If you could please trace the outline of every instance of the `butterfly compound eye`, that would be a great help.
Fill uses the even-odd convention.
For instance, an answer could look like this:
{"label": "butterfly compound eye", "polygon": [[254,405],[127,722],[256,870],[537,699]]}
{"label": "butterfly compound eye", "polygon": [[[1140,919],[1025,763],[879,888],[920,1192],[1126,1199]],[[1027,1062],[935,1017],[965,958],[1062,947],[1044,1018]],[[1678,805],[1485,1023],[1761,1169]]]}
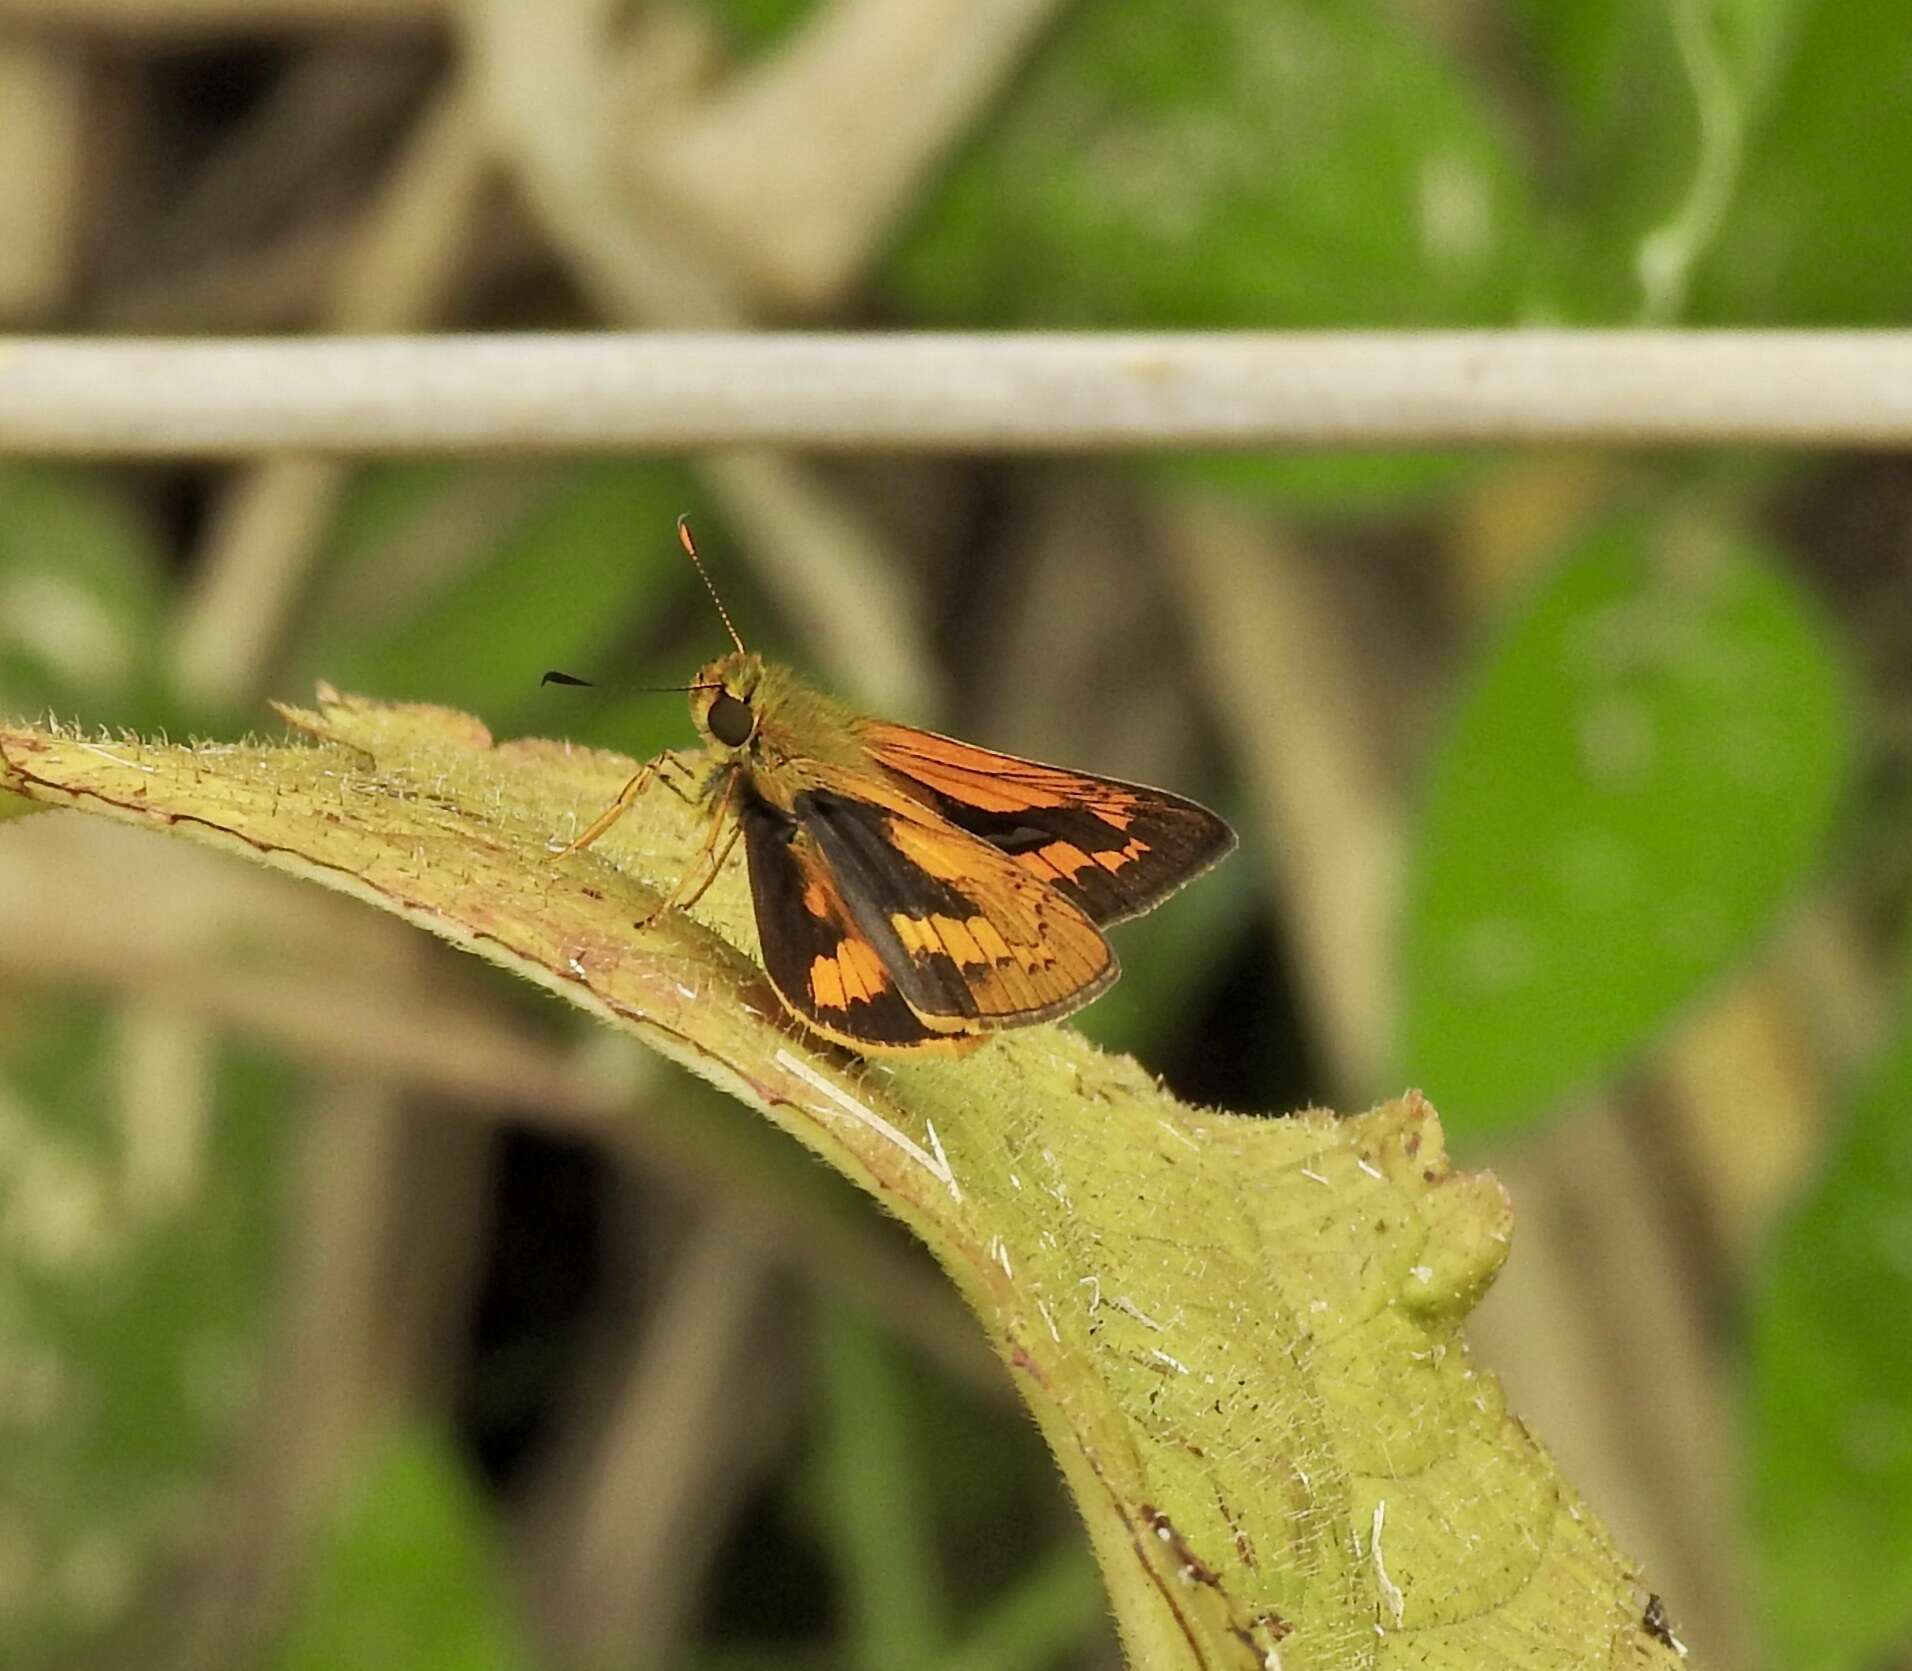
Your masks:
{"label": "butterfly compound eye", "polygon": [[747,741],[754,729],[754,717],[748,704],[726,692],[720,692],[711,703],[705,720],[712,734],[724,746],[738,747]]}

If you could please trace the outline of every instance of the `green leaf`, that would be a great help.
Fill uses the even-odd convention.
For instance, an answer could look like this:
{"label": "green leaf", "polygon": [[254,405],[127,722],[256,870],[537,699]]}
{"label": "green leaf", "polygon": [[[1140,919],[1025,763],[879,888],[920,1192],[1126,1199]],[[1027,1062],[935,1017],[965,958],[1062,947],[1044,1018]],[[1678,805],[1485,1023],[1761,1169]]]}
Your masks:
{"label": "green leaf", "polygon": [[[1506,322],[1518,313],[1532,247],[1525,177],[1491,102],[1399,11],[1305,0],[1131,0],[1071,8],[1007,103],[920,211],[889,265],[887,284],[910,312],[947,325],[1077,327],[1424,326]],[[1320,466],[1307,459],[1176,460],[1170,469],[1321,508]],[[1414,452],[1331,466],[1343,485],[1387,504],[1462,467],[1454,459]]]}
{"label": "green leaf", "polygon": [[12,1667],[70,1666],[119,1627],[150,1570],[179,1555],[212,1494],[215,1466],[240,1427],[258,1364],[265,1307],[277,1266],[275,1235],[282,1084],[267,1067],[231,1052],[206,1063],[212,1096],[203,1127],[190,1098],[129,1103],[118,1079],[125,1039],[103,1008],[69,999],[12,1004],[0,1070],[0,1550],[0,1662]]}
{"label": "green leaf", "polygon": [[30,712],[80,699],[126,707],[128,697],[151,677],[159,631],[161,556],[155,539],[112,483],[77,471],[34,465],[0,465],[0,712]]}
{"label": "green leaf", "polygon": [[1591,0],[1565,7],[1542,0],[1514,0],[1515,27],[1541,95],[1535,113],[1546,125],[1550,146],[1542,308],[1547,315],[1570,320],[1610,322],[1637,320],[1644,300],[1635,263],[1640,239],[1674,212],[1696,157],[1698,129],[1694,99],[1679,60],[1670,8],[1663,0]]}
{"label": "green leaf", "polygon": [[1746,135],[1766,107],[1800,0],[1592,0],[1572,6],[1517,0],[1514,7],[1525,61],[1532,66],[1542,97],[1533,103],[1536,119],[1547,124],[1544,312],[1571,319],[1631,322],[1651,308],[1642,270],[1643,249],[1652,237],[1663,256],[1668,235],[1683,245],[1680,277],[1667,299],[1686,312],[1686,259],[1703,259],[1740,187]]}
{"label": "green leaf", "polygon": [[1818,613],[1777,561],[1748,541],[1681,519],[1616,521],[1597,532],[1551,572],[1492,652],[1438,751],[1414,832],[1404,935],[1401,1064],[1442,1103],[1454,1128],[1481,1133],[1529,1120],[1642,1047],[1676,1010],[1744,953],[1818,854],[1852,754],[1851,721],[1836,653]]}
{"label": "green leaf", "polygon": [[291,1626],[274,1661],[276,1671],[334,1671],[341,1667],[389,1667],[406,1671],[529,1671],[532,1661],[506,1598],[510,1595],[493,1548],[489,1514],[441,1436],[416,1431],[396,1438],[351,1486],[313,1556]]}
{"label": "green leaf", "polygon": [[1288,0],[1218,0],[1194,9],[1165,0],[1135,0],[1121,7],[1074,7],[1005,112],[956,168],[895,255],[890,278],[899,293],[931,316],[957,323],[1088,325],[1462,324],[1504,319],[1512,311],[1529,210],[1509,149],[1485,104],[1425,38],[1393,13]]}
{"label": "green leaf", "polygon": [[1734,209],[1701,274],[1700,309],[1709,321],[1762,324],[1890,324],[1912,316],[1912,222],[1906,214],[1903,184],[1912,166],[1912,36],[1903,7],[1892,0],[1852,0],[1843,4],[1806,6],[1791,31],[1774,31],[1786,45],[1768,108],[1751,141]]}
{"label": "green leaf", "polygon": [[1772,1663],[1801,1671],[1852,1671],[1899,1662],[1912,1640],[1912,1327],[1912,1177],[1912,1014],[1907,1014],[1897,1038],[1855,1098],[1825,1170],[1775,1239],[1753,1296],[1747,1444],[1752,1536],[1767,1580],[1760,1587]]}
{"label": "green leaf", "polygon": [[1406,515],[1442,506],[1471,481],[1491,471],[1495,456],[1481,451],[1388,448],[1334,449],[1258,452],[1157,455],[1142,464],[1172,485],[1193,484],[1198,491],[1216,488],[1245,497],[1277,500],[1282,515],[1303,523],[1328,524],[1347,521],[1351,516]]}
{"label": "green leaf", "polygon": [[994,1037],[967,1054],[866,1059],[829,1047],[786,1020],[759,967],[747,885],[733,866],[695,906],[646,920],[702,839],[702,820],[670,793],[646,797],[587,854],[558,858],[550,842],[602,808],[632,770],[628,759],[550,743],[494,744],[481,723],[451,710],[386,705],[324,691],[318,711],[284,710],[319,746],[107,744],[30,727],[0,727],[0,787],[199,841],[346,892],[483,954],[623,1028],[745,1101],[880,1200],[924,1240],[987,1331],[1074,1491],[1128,1649],[1136,1663],[1177,1671],[1267,1665],[1318,1671],[1371,1653],[1378,1668],[1671,1666],[1673,1656],[1640,1627],[1638,1577],[1467,1351],[1461,1324],[1506,1254],[1507,1202],[1492,1178],[1452,1173],[1431,1108],[1412,1096],[1345,1120],[1318,1110],[1283,1120],[1250,1119],[1181,1106],[1130,1060],[1100,1054],[1067,1028],[1038,1025]]}

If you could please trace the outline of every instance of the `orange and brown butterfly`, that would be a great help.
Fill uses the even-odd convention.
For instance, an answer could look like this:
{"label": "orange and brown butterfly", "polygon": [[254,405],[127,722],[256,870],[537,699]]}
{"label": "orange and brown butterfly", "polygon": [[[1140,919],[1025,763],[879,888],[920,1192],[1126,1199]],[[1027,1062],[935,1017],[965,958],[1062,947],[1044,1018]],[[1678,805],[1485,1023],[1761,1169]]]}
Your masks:
{"label": "orange and brown butterfly", "polygon": [[[668,754],[641,767],[606,810],[563,850],[571,854],[601,838],[666,765],[680,770],[711,818],[700,858],[658,912],[698,899],[742,839],[765,969],[782,1001],[809,1028],[864,1053],[960,1048],[994,1031],[1055,1019],[1091,1002],[1120,972],[1104,928],[1150,909],[1234,848],[1233,830],[1205,807],[1161,790],[1032,762],[923,730],[866,718],[744,646],[713,587],[709,589],[736,649],[704,666],[688,687],[692,717],[708,748],[689,762]],[[701,575],[704,571],[683,519],[678,536]]]}

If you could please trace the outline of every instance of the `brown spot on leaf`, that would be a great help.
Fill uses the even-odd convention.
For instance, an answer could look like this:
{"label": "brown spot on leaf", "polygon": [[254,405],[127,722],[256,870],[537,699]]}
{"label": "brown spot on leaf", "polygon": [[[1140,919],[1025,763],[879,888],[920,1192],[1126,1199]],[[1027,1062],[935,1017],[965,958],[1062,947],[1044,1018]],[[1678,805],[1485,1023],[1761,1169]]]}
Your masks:
{"label": "brown spot on leaf", "polygon": [[1182,1579],[1186,1582],[1220,1589],[1220,1583],[1217,1574],[1193,1552],[1167,1515],[1144,1502],[1140,1507],[1144,1520],[1155,1537],[1168,1548]]}
{"label": "brown spot on leaf", "polygon": [[1215,1494],[1216,1503],[1224,1521],[1228,1524],[1238,1558],[1251,1570],[1258,1570],[1258,1556],[1252,1541],[1222,1491],[1218,1489]]}

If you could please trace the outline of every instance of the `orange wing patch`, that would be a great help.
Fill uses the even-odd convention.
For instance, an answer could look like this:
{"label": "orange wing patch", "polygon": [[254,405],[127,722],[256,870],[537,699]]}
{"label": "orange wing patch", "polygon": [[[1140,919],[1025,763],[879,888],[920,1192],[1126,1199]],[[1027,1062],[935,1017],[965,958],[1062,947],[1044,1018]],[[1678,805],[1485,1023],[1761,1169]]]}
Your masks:
{"label": "orange wing patch", "polygon": [[1077,773],[981,748],[939,734],[881,722],[865,722],[864,738],[881,763],[947,798],[987,812],[1005,813],[1070,808],[1086,811],[1112,829],[1123,832],[1133,823],[1139,795],[1159,793],[1089,774]]}
{"label": "orange wing patch", "polygon": [[1097,865],[1112,875],[1146,856],[1151,849],[1138,839],[1133,839],[1118,848],[1099,848],[1089,854],[1070,841],[1060,840],[1015,854],[1016,861],[1032,874],[1046,881],[1077,881],[1084,872]]}
{"label": "orange wing patch", "polygon": [[938,914],[922,918],[893,912],[890,922],[907,950],[914,955],[942,954],[953,960],[959,968],[1016,963],[1027,971],[1053,961],[1053,957],[1044,946],[1011,945],[988,917],[980,914],[960,919]]}
{"label": "orange wing patch", "polygon": [[809,976],[810,994],[821,1009],[843,1011],[853,1002],[868,1003],[876,998],[890,985],[880,959],[866,940],[846,938],[839,943],[834,955],[820,954],[813,959]]}

